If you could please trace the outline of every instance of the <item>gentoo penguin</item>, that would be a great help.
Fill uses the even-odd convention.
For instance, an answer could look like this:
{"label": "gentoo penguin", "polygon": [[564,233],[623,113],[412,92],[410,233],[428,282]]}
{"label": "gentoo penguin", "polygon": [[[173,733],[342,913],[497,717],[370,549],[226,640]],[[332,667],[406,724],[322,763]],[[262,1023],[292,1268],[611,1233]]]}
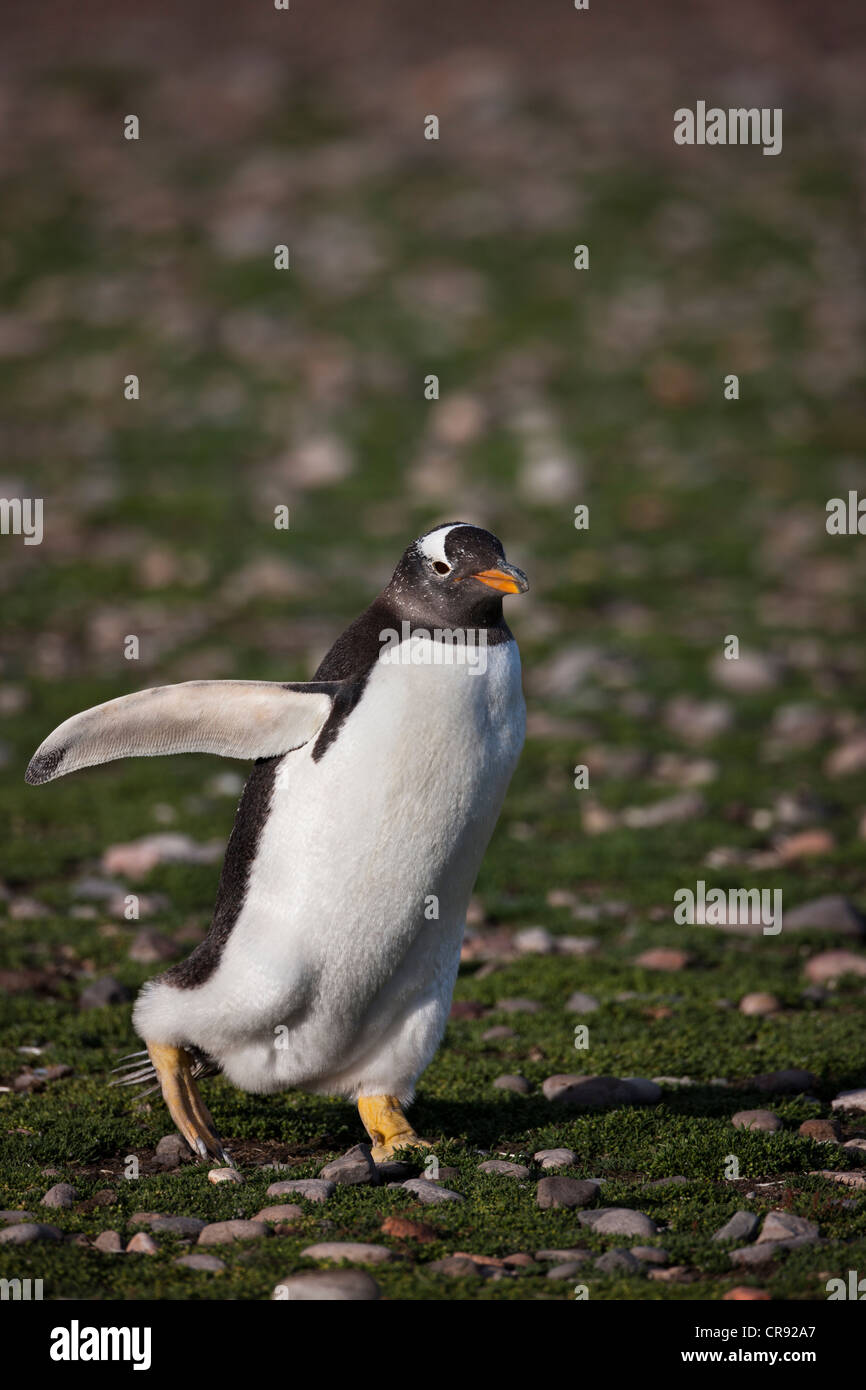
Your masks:
{"label": "gentoo penguin", "polygon": [[147,1048],[129,1065],[131,1081],[156,1079],[177,1128],[197,1155],[228,1162],[195,1078],[219,1070],[243,1090],[262,1093],[296,1088],[355,1100],[379,1162],[403,1147],[424,1146],[402,1111],[443,1036],[458,967],[467,903],[524,741],[525,713],[517,645],[503,617],[502,597],[528,589],[525,574],[507,562],[499,539],[468,522],[437,526],[407,548],[384,591],[340,636],[308,684],[206,680],[155,688],[109,701],[66,720],[39,746],[25,777],[32,785],[120,757],[201,751],[254,761],[228,844],[209,934],[187,959],[143,986],[132,1019]]}

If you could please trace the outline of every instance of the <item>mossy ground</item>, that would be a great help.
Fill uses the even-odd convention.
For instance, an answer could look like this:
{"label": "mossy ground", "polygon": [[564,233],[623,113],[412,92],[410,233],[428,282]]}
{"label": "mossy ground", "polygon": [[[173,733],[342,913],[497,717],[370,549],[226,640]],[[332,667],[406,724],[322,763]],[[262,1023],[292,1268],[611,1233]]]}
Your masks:
{"label": "mossy ground", "polygon": [[[447,1280],[424,1266],[455,1249],[494,1255],[564,1246],[610,1247],[566,1212],[538,1210],[533,1183],[478,1174],[478,1149],[525,1158],[542,1147],[573,1147],[576,1175],[604,1178],[603,1203],[637,1206],[666,1227],[658,1242],[694,1275],[686,1284],[587,1274],[596,1299],[715,1299],[743,1279],[710,1237],[737,1208],[785,1208],[819,1221],[828,1246],[795,1251],[756,1281],[776,1298],[823,1299],[826,1274],[866,1268],[866,1212],[860,1193],[808,1174],[829,1164],[828,1150],[796,1132],[866,1071],[862,991],[850,978],[817,1005],[802,996],[807,956],[838,942],[824,934],[745,936],[673,925],[673,893],[683,885],[772,886],[792,905],[834,891],[863,902],[862,778],[825,775],[830,737],[765,758],[767,729],[777,704],[807,701],[840,718],[863,707],[864,541],[826,536],[826,498],[844,493],[865,443],[860,373],[825,324],[863,285],[842,271],[856,231],[855,151],[819,108],[811,125],[786,123],[786,160],[721,150],[712,169],[616,150],[584,166],[574,111],[513,89],[511,156],[467,158],[485,133],[470,111],[458,142],[411,154],[353,98],[278,82],[228,142],[194,139],[183,105],[159,88],[158,63],[129,71],[100,66],[42,74],[22,135],[28,158],[3,170],[5,294],[10,313],[39,322],[38,343],[11,352],[0,392],[17,431],[7,470],[46,500],[46,540],[31,550],[3,537],[4,676],[27,696],[4,720],[2,875],[13,894],[36,898],[51,915],[2,922],[3,968],[41,971],[44,987],[4,998],[0,1074],[10,1084],[31,1045],[74,1071],[36,1094],[0,1094],[0,1207],[34,1211],[51,1182],[74,1181],[84,1202],[110,1187],[113,1204],[48,1215],[67,1232],[130,1231],[132,1212],[158,1210],[218,1219],[256,1213],[277,1160],[306,1177],[362,1137],[355,1110],[336,1099],[244,1096],[218,1078],[205,1092],[223,1134],[247,1160],[245,1187],[214,1187],[200,1168],[124,1180],[124,1157],[147,1159],[169,1126],[162,1105],[107,1088],[109,1069],[136,1044],[128,1004],[81,1013],[76,999],[87,976],[110,974],[134,990],[156,971],[128,959],[133,923],[72,917],[72,882],[110,845],[165,827],[205,840],[229,834],[234,802],[207,789],[224,764],[201,757],[114,764],[38,790],[23,786],[25,762],[47,732],[74,711],[132,689],[198,674],[297,680],[385,579],[405,543],[429,523],[463,514],[496,530],[533,582],[524,611],[512,604],[533,712],[559,722],[530,737],[476,889],[488,923],[597,936],[594,956],[525,958],[484,977],[464,965],[455,996],[487,1006],[485,1019],[455,1021],[420,1085],[413,1121],[459,1175],[463,1205],[417,1210],[401,1191],[342,1188],[289,1234],[223,1252],[227,1271],[214,1277],[174,1266],[180,1243],[161,1236],[158,1257],[110,1257],[72,1244],[0,1250],[0,1276],[44,1278],[46,1298],[264,1299],[316,1238],[385,1241],[406,1256],[375,1275],[392,1299],[565,1299],[573,1294],[538,1268],[498,1282]],[[699,752],[718,763],[702,815],[668,827],[585,834],[572,770],[588,744],[690,752],[660,714],[672,695],[718,696],[707,665],[727,634],[782,661],[772,690],[732,697],[734,724]],[[289,275],[274,273],[264,225],[262,254],[222,255],[210,232],[222,189],[259,155],[287,159],[276,225],[327,237],[331,218],[377,243],[382,263],[335,289],[298,259]],[[494,1092],[495,1076],[517,1070],[535,1084],[556,1071],[693,1077],[655,1108],[568,1116],[542,1099]],[[706,870],[715,847],[765,848],[750,814],[804,787],[824,806],[835,849],[774,871]],[[530,486],[512,409],[525,391],[549,411],[576,485],[543,502]],[[167,866],[135,888],[169,900],[151,923],[167,935],[207,927],[219,866]],[[271,461],[313,425],[344,442],[354,466],[335,486],[272,485]],[[418,484],[434,412],[458,391],[484,402],[485,429],[435,456],[452,485]],[[309,170],[359,133],[401,149],[379,169],[316,183]],[[406,277],[443,265],[470,272],[467,304],[430,312],[406,297]],[[263,557],[295,567],[286,592],[227,602],[232,575]],[[543,695],[533,673],[574,644],[597,650],[587,678],[567,692]],[[816,1100],[765,1098],[745,1084],[753,1074],[796,1065],[817,1074]],[[504,231],[460,223],[457,204],[482,188],[513,212]],[[623,918],[583,924],[547,902],[550,889],[573,889],[582,903],[624,902]],[[647,778],[606,779],[591,793],[612,810],[667,794]],[[410,1210],[436,1227],[436,1242],[411,1248],[379,1234],[385,1215]],[[589,1052],[576,1053],[566,999],[577,988],[598,996]],[[634,957],[654,944],[688,949],[694,963],[670,976],[636,967]],[[734,1132],[730,1114],[763,1102],[785,1121],[781,1134]],[[115,615],[119,634],[147,629],[138,663],[102,641],[93,623]],[[782,1011],[760,1020],[719,1005],[758,988],[777,994]],[[148,144],[116,151],[120,114],[155,112]],[[307,359],[332,355],[346,379],[329,393]],[[495,1001],[520,994],[541,1002],[540,1013],[504,1015]],[[119,382],[128,370],[141,374],[142,400],[124,403]],[[563,194],[565,212],[528,213],[552,189]],[[291,530],[273,530],[274,498],[292,504]],[[481,1033],[500,1021],[516,1029],[512,1040],[483,1043]],[[591,246],[591,273],[570,268],[575,242]],[[153,551],[170,557],[157,582],[141,577]],[[722,377],[740,371],[741,400],[723,400]],[[441,405],[422,399],[426,374],[440,375]],[[573,504],[590,505],[590,530],[574,531]],[[645,1190],[645,1182],[675,1173],[688,1184]],[[723,1177],[730,1152],[740,1159],[740,1182]],[[125,209],[142,187],[157,203]]]}

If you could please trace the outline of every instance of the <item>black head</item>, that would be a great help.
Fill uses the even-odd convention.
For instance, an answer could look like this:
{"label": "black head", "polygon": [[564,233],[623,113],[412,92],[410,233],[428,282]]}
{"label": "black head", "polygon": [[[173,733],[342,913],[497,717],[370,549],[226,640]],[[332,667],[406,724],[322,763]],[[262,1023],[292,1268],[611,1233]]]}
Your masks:
{"label": "black head", "polygon": [[495,535],[479,527],[460,522],[444,524],[420,537],[404,553],[385,592],[390,605],[399,615],[419,624],[447,626],[490,626],[502,620],[502,595],[524,593],[529,587],[525,574],[507,562],[502,544]]}

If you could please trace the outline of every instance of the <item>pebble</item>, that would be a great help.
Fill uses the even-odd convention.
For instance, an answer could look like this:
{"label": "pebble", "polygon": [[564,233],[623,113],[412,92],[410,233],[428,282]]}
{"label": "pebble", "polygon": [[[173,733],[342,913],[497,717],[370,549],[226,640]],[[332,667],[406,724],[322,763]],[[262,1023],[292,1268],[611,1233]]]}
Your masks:
{"label": "pebble", "polygon": [[243,1184],[244,1180],[236,1168],[220,1167],[209,1170],[208,1175],[208,1179],[211,1183],[216,1184],[227,1182],[238,1184]]}
{"label": "pebble", "polygon": [[336,1182],[319,1179],[296,1179],[280,1181],[273,1183],[266,1188],[266,1195],[275,1196],[298,1195],[309,1201],[319,1204],[326,1203],[336,1190]]}
{"label": "pebble", "polygon": [[635,1274],[645,1273],[643,1264],[627,1249],[614,1249],[603,1254],[594,1261],[594,1267],[604,1273],[617,1273],[621,1272]]}
{"label": "pebble", "polygon": [[672,972],[678,971],[689,965],[694,960],[690,953],[676,948],[656,947],[642,952],[635,960],[635,964],[644,968]]}
{"label": "pebble", "polygon": [[252,1218],[255,1222],[287,1222],[303,1218],[305,1210],[296,1204],[279,1204],[265,1207]]}
{"label": "pebble", "polygon": [[172,941],[156,929],[151,927],[143,927],[136,934],[129,948],[128,954],[130,959],[138,963],[151,964],[171,959],[177,954],[177,947]]}
{"label": "pebble", "polygon": [[147,1220],[141,1221],[135,1216],[131,1219],[133,1224],[147,1224],[154,1233],[161,1234],[169,1234],[184,1239],[196,1238],[205,1228],[207,1223],[199,1218],[161,1214],[143,1214]]}
{"label": "pebble", "polygon": [[442,1188],[438,1184],[422,1178],[412,1178],[399,1185],[414,1196],[424,1205],[435,1205],[454,1201],[461,1202],[465,1199],[458,1193],[446,1188]]}
{"label": "pebble", "polygon": [[846,974],[852,974],[858,976],[866,976],[866,956],[858,955],[851,951],[839,949],[821,953],[810,958],[805,967],[805,975],[812,983],[821,984],[837,980]]}
{"label": "pebble", "polygon": [[0,1232],[0,1244],[22,1245],[41,1240],[62,1240],[62,1232],[55,1226],[37,1222],[26,1222],[10,1225]]}
{"label": "pebble", "polygon": [[777,1012],[781,1007],[780,1002],[775,995],[765,992],[755,992],[745,995],[739,1002],[739,1011],[743,1014],[749,1016],[764,1016]]}
{"label": "pebble", "polygon": [[784,931],[811,929],[827,930],[851,937],[863,938],[866,934],[866,919],[843,894],[833,894],[806,902],[784,912]]}
{"label": "pebble", "polygon": [[818,1142],[824,1142],[839,1143],[840,1137],[838,1126],[828,1119],[810,1119],[801,1123],[798,1132],[802,1136],[811,1138]]}
{"label": "pebble", "polygon": [[85,1010],[123,1003],[128,1001],[131,997],[130,992],[126,987],[111,977],[103,977],[88,984],[79,996],[78,1004],[80,1009]]}
{"label": "pebble", "polygon": [[866,1139],[858,1137],[845,1142],[842,1147],[849,1152],[854,1159],[861,1162],[866,1161]]}
{"label": "pebble", "polygon": [[122,1242],[118,1232],[113,1230],[106,1230],[98,1235],[93,1243],[93,1248],[105,1253],[123,1253],[123,1248]]}
{"label": "pebble", "polygon": [[835,849],[835,837],[826,830],[815,828],[800,831],[783,839],[776,847],[776,857],[780,864],[794,863],[802,859],[830,853]]}
{"label": "pebble", "polygon": [[542,1005],[534,1000],[517,997],[498,1000],[495,1007],[499,1010],[508,1013],[525,1013],[536,1014],[541,1011]]}
{"label": "pebble", "polygon": [[4,1210],[0,1210],[0,1223],[7,1225],[12,1224],[21,1224],[36,1220],[32,1213],[26,1211]]}
{"label": "pebble", "polygon": [[212,841],[207,844],[198,844],[187,835],[174,832],[163,832],[143,837],[135,841],[109,847],[102,856],[101,867],[105,874],[117,873],[121,878],[142,878],[160,863],[214,863],[223,856],[225,848],[224,842]]}
{"label": "pebble", "polygon": [[535,1161],[544,1169],[572,1166],[576,1161],[576,1155],[571,1149],[563,1148],[538,1150],[533,1156]]}
{"label": "pebble", "polygon": [[303,1257],[314,1259],[323,1259],[365,1264],[380,1264],[394,1259],[394,1252],[382,1245],[359,1242],[335,1242],[318,1243],[305,1248],[301,1253]]}
{"label": "pebble", "polygon": [[793,1094],[814,1090],[820,1084],[817,1077],[811,1072],[796,1068],[780,1070],[754,1076],[748,1084],[752,1088],[768,1093]]}
{"label": "pebble", "polygon": [[561,1264],[558,1264],[549,1269],[545,1277],[550,1280],[568,1280],[573,1278],[579,1274],[581,1266],[581,1261],[567,1261]]}
{"label": "pebble", "polygon": [[614,1208],[603,1212],[591,1223],[592,1231],[606,1235],[647,1236],[657,1234],[658,1229],[654,1221],[648,1216],[635,1210],[626,1208]]}
{"label": "pebble", "polygon": [[192,1153],[186,1142],[179,1134],[174,1133],[162,1137],[155,1148],[155,1160],[160,1166],[169,1168],[177,1166],[183,1163],[190,1163],[194,1162]]}
{"label": "pebble", "polygon": [[651,1280],[664,1282],[688,1282],[689,1270],[687,1266],[683,1265],[678,1265],[667,1268],[654,1267],[647,1271],[648,1275]]}
{"label": "pebble", "polygon": [[482,1277],[478,1264],[467,1256],[453,1255],[430,1263],[425,1268],[431,1272],[438,1273],[453,1277],[459,1277],[478,1278]]}
{"label": "pebble", "polygon": [[492,1159],[479,1164],[479,1172],[516,1178],[528,1178],[530,1174],[529,1168],[523,1165],[504,1160]]}
{"label": "pebble", "polygon": [[655,1082],[647,1078],[639,1077],[628,1077],[624,1079],[626,1085],[632,1090],[635,1102],[639,1104],[658,1104],[662,1099],[663,1092],[660,1086]]}
{"label": "pebble", "polygon": [[580,1247],[563,1249],[552,1249],[540,1250],[535,1253],[535,1261],[558,1263],[569,1262],[578,1262],[589,1258],[590,1252]]}
{"label": "pebble", "polygon": [[218,1222],[205,1225],[198,1235],[198,1244],[203,1246],[229,1244],[236,1241],[244,1241],[271,1235],[271,1229],[266,1223],[259,1221],[237,1219]]}
{"label": "pebble", "polygon": [[767,1291],[748,1286],[738,1285],[727,1291],[723,1297],[723,1301],[770,1301],[771,1297]]}
{"label": "pebble", "polygon": [[214,1273],[222,1272],[226,1267],[224,1261],[215,1256],[202,1253],[190,1253],[176,1258],[173,1264],[195,1270]]}
{"label": "pebble", "polygon": [[337,1270],[311,1271],[289,1276],[276,1285],[271,1298],[275,1301],[372,1301],[380,1298],[380,1288],[374,1279],[363,1270]]}
{"label": "pebble", "polygon": [[758,1243],[785,1241],[795,1238],[802,1238],[810,1241],[817,1240],[819,1236],[819,1225],[785,1211],[770,1211],[765,1218],[758,1238]]}
{"label": "pebble", "polygon": [[643,1186],[646,1188],[657,1188],[675,1185],[680,1186],[687,1184],[689,1180],[685,1175],[672,1175],[670,1176],[661,1178],[650,1181]]}
{"label": "pebble", "polygon": [[544,927],[532,927],[517,931],[514,935],[514,945],[520,954],[537,954],[542,955],[551,954],[555,949],[555,938]]}
{"label": "pebble", "polygon": [[425,1223],[398,1216],[389,1216],[383,1222],[380,1229],[382,1233],[397,1239],[408,1240],[415,1240],[422,1244],[429,1243],[438,1239],[438,1232],[432,1227]]}
{"label": "pebble", "polygon": [[678,737],[689,743],[696,745],[711,741],[730,728],[733,723],[733,711],[729,703],[722,700],[700,701],[688,695],[680,695],[671,699],[665,707],[664,716],[667,727]]}
{"label": "pebble", "polygon": [[668,1265],[670,1256],[663,1248],[652,1246],[636,1246],[631,1248],[630,1253],[643,1263],[659,1266]]}
{"label": "pebble", "polygon": [[820,1176],[826,1179],[857,1188],[866,1188],[866,1174],[860,1172],[825,1170],[814,1170],[809,1173],[810,1176]]}
{"label": "pebble", "polygon": [[79,1193],[72,1185],[65,1183],[57,1183],[49,1189],[41,1200],[41,1205],[56,1208],[71,1209],[79,1198]]}
{"label": "pebble", "polygon": [[737,1111],[732,1118],[732,1123],[735,1128],[740,1129],[755,1130],[769,1132],[774,1132],[782,1129],[782,1121],[771,1111],[763,1109]]}
{"label": "pebble", "polygon": [[531,1094],[533,1088],[531,1083],[526,1078],[519,1074],[503,1074],[493,1080],[493,1088],[523,1095]]}
{"label": "pebble", "polygon": [[[620,821],[629,829],[651,829],[682,821],[700,819],[705,812],[706,804],[704,797],[695,791],[685,791],[647,805],[627,807],[620,813]],[[661,966],[655,968],[680,968],[669,966]]]}
{"label": "pebble", "polygon": [[737,1212],[713,1236],[714,1241],[726,1241],[730,1240],[751,1241],[759,1225],[759,1217],[754,1213],[742,1210]]}
{"label": "pebble", "polygon": [[128,1242],[126,1248],[126,1253],[136,1253],[148,1255],[158,1255],[159,1249],[155,1241],[151,1235],[145,1232],[137,1232]]}
{"label": "pebble", "polygon": [[377,1182],[378,1178],[375,1164],[372,1159],[370,1148],[363,1145],[356,1145],[343,1156],[325,1165],[320,1171],[320,1178],[341,1185],[357,1185]]}
{"label": "pebble", "polygon": [[543,1082],[542,1089],[547,1099],[561,1105],[578,1108],[591,1107],[618,1106],[654,1102],[661,1098],[661,1090],[653,1083],[639,1078],[634,1085],[631,1081],[609,1076],[589,1076],[573,1074],[558,1074],[548,1078]]}
{"label": "pebble", "polygon": [[866,1112],[866,1086],[845,1091],[838,1094],[831,1103],[832,1110]]}
{"label": "pebble", "polygon": [[482,1041],[489,1042],[504,1040],[517,1037],[515,1030],[505,1025],[497,1025],[485,1031],[482,1035]]}
{"label": "pebble", "polygon": [[568,1013],[585,1014],[595,1012],[600,1006],[599,1001],[592,995],[577,991],[572,993],[566,1002],[565,1008]]}
{"label": "pebble", "polygon": [[772,657],[762,652],[741,649],[736,659],[726,658],[723,653],[717,653],[710,661],[709,668],[712,678],[725,689],[736,694],[750,694],[761,693],[774,688],[778,684],[779,676],[778,662]]}
{"label": "pebble", "polygon": [[828,754],[824,764],[824,770],[829,777],[847,776],[866,769],[866,734],[858,733],[847,739]]}
{"label": "pebble", "polygon": [[593,1180],[582,1180],[566,1176],[550,1176],[542,1179],[538,1182],[536,1200],[540,1209],[551,1209],[584,1207],[597,1198],[600,1188],[599,1183]]}

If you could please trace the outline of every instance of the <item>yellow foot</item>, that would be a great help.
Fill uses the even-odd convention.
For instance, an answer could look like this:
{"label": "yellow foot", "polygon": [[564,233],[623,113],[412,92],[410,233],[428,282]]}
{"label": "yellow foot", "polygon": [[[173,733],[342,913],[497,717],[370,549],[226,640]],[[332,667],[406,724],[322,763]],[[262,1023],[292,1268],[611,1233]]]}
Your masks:
{"label": "yellow foot", "polygon": [[430,1144],[415,1133],[403,1112],[399,1100],[393,1096],[379,1095],[358,1098],[358,1109],[363,1124],[372,1142],[372,1157],[374,1162],[382,1162],[391,1158],[396,1151],[407,1148],[431,1148]]}
{"label": "yellow foot", "polygon": [[217,1158],[221,1163],[234,1167],[233,1161],[226,1153],[216,1132],[212,1118],[201,1097],[193,1075],[190,1056],[184,1049],[165,1044],[147,1043],[147,1049],[157,1074],[164,1099],[175,1125],[194,1153],[202,1159]]}

